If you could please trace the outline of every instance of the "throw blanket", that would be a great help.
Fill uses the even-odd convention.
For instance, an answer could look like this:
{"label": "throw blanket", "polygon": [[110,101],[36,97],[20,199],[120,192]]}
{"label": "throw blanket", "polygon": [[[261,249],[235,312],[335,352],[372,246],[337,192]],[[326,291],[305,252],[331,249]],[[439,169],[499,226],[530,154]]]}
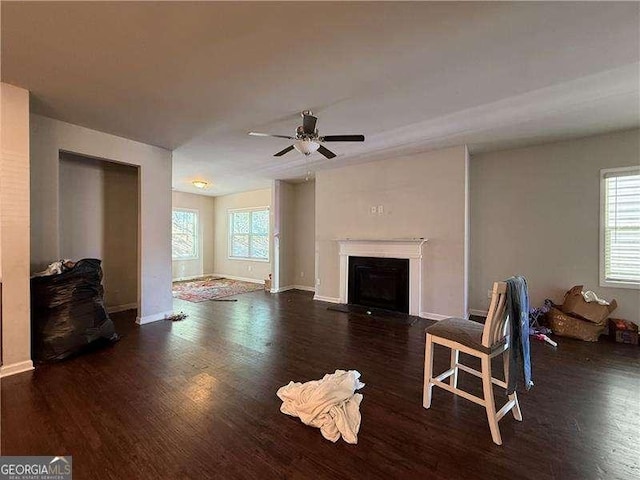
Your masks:
{"label": "throw blanket", "polygon": [[528,289],[526,279],[521,276],[515,276],[506,280],[507,285],[506,300],[506,312],[509,318],[511,349],[509,367],[510,374],[507,389],[507,394],[512,394],[521,378],[527,391],[533,384],[531,370],[529,335],[529,306]]}
{"label": "throw blanket", "polygon": [[298,417],[303,423],[320,429],[323,437],[335,443],[342,436],[343,440],[351,444],[356,444],[361,421],[359,406],[363,398],[361,394],[355,392],[366,385],[359,381],[360,373],[354,370],[347,371],[337,370],[332,374],[327,374],[321,380],[311,381],[304,383],[291,382],[277,391],[277,396],[283,401],[280,411],[288,415]]}

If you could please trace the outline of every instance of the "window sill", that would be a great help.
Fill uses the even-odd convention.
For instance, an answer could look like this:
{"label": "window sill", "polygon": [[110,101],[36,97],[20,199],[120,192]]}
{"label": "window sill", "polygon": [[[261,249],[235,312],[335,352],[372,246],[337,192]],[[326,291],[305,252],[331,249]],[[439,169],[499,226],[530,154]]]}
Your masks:
{"label": "window sill", "polygon": [[612,288],[629,289],[640,290],[640,283],[636,283],[619,281],[600,280],[600,287],[607,288]]}
{"label": "window sill", "polygon": [[271,261],[268,259],[262,259],[246,257],[235,257],[227,256],[228,260],[233,260],[248,261],[262,263],[268,263]]}
{"label": "window sill", "polygon": [[201,258],[199,257],[177,257],[179,258],[172,257],[172,262],[181,261],[189,261],[198,260]]}

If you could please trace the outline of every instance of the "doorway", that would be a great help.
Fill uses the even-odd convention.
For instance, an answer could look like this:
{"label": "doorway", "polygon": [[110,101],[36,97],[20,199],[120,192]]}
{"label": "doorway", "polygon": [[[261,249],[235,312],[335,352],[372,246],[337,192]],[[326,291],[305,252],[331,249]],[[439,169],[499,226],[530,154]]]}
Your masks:
{"label": "doorway", "polygon": [[140,276],[139,259],[139,168],[118,162],[90,157],[68,152],[60,152],[59,179],[59,237],[60,258],[67,258],[76,261],[83,258],[96,258],[102,261],[105,306],[110,313],[138,309]]}

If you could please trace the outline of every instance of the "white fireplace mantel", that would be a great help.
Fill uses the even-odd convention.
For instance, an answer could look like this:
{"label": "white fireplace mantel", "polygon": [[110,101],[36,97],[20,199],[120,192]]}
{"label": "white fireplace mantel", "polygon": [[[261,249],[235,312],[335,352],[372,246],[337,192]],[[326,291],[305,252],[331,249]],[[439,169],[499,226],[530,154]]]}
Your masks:
{"label": "white fireplace mantel", "polygon": [[422,304],[422,267],[423,247],[427,240],[423,238],[401,238],[399,239],[338,239],[340,260],[340,303],[348,303],[348,273],[350,256],[365,257],[376,257],[409,259],[409,315],[420,315]]}

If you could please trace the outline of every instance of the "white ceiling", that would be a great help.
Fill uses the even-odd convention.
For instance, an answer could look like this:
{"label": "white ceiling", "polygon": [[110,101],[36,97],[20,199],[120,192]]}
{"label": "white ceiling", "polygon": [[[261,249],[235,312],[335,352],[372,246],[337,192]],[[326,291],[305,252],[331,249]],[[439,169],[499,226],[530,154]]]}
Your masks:
{"label": "white ceiling", "polygon": [[[640,3],[429,3],[425,2],[289,3],[136,2],[122,3],[74,2],[2,2],[2,80],[31,90],[33,112],[174,150],[174,189],[215,195],[269,186],[272,179],[294,179],[319,169],[464,143],[473,151],[490,150],[640,126]],[[271,155],[289,144],[285,139],[248,137],[251,130],[291,135],[300,122],[299,111],[311,108],[319,117],[318,126],[322,135],[362,133],[368,138],[364,144],[331,143],[338,157],[330,161],[316,153],[307,159],[295,151],[277,159]],[[190,185],[195,178],[210,181],[213,186],[203,193]]]}

